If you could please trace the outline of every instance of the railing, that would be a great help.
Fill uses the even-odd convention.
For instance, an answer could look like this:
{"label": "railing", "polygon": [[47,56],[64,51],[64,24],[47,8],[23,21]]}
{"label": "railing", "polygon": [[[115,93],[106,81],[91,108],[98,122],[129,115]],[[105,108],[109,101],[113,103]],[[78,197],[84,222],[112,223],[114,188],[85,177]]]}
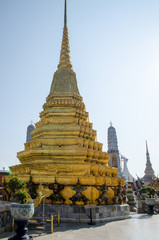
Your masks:
{"label": "railing", "polygon": [[[50,233],[53,233],[54,231],[54,223],[58,222],[56,223],[58,223],[58,228],[60,225],[60,213],[58,212],[59,213],[50,216],[50,215],[35,215],[31,218],[29,222],[30,222],[31,225],[38,229],[44,230],[44,227],[40,227],[42,226],[48,222],[50,222],[51,223],[50,228]],[[14,218],[12,218],[12,231],[14,231]]]}

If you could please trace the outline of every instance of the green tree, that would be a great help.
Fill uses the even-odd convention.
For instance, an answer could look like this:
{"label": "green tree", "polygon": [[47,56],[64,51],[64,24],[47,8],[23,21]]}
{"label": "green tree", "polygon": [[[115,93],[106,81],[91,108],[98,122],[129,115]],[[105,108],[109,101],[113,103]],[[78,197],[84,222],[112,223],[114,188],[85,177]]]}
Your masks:
{"label": "green tree", "polygon": [[13,176],[9,181],[7,185],[7,186],[11,193],[11,196],[19,202],[22,203],[22,204],[26,202],[26,200],[28,193],[27,194],[24,190],[25,187],[26,189],[27,184],[17,177],[15,176]]}
{"label": "green tree", "polygon": [[151,199],[155,194],[156,193],[157,195],[157,192],[153,187],[149,186],[144,186],[144,187],[140,189],[140,193],[143,194],[141,193],[147,194]]}

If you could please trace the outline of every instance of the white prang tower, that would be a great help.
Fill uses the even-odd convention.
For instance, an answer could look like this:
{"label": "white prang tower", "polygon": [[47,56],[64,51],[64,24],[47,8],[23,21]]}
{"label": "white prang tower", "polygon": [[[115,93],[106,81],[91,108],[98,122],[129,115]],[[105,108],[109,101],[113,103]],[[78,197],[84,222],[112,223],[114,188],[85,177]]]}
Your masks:
{"label": "white prang tower", "polygon": [[116,131],[114,127],[112,126],[112,122],[110,122],[110,127],[108,129],[108,152],[110,155],[109,166],[111,166],[117,168],[118,168],[118,177],[123,178],[124,178],[124,177],[121,170],[119,154],[117,138]]}
{"label": "white prang tower", "polygon": [[124,164],[123,171],[122,172],[125,179],[127,183],[129,182],[133,182],[133,178],[129,171],[127,164],[127,159],[124,159]]}

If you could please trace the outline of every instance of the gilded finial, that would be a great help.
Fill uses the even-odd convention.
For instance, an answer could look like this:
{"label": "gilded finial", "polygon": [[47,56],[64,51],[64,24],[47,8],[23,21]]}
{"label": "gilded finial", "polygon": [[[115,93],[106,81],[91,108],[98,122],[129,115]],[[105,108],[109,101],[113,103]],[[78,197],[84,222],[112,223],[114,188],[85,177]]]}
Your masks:
{"label": "gilded finial", "polygon": [[35,123],[31,120],[30,124],[33,125]]}
{"label": "gilded finial", "polygon": [[68,36],[67,19],[67,0],[65,0],[65,4],[64,17],[64,23],[63,36],[61,50],[60,57],[60,61],[58,67],[58,69],[63,68],[73,69],[72,68],[72,66],[70,56],[69,38]]}
{"label": "gilded finial", "polygon": [[64,26],[67,26],[67,0],[65,0],[65,8],[64,21]]}
{"label": "gilded finial", "polygon": [[147,140],[146,141],[146,153],[148,153],[148,149]]}

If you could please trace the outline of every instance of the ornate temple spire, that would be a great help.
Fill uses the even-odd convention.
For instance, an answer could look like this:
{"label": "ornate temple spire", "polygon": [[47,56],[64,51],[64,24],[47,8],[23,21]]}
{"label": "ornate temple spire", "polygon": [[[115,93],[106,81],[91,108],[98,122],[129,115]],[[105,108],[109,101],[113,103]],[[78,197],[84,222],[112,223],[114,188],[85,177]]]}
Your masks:
{"label": "ornate temple spire", "polygon": [[154,176],[154,171],[152,167],[151,161],[150,160],[150,156],[149,154],[147,140],[146,142],[146,167],[144,173],[145,171],[145,174],[143,178],[145,186],[146,185],[148,185],[152,180]]}
{"label": "ornate temple spire", "polygon": [[33,124],[33,122],[32,120],[30,124],[27,128],[27,133],[26,138],[26,142],[28,142],[32,141],[32,138],[31,133],[35,128]]}
{"label": "ornate temple spire", "polygon": [[117,168],[118,168],[118,177],[124,178],[121,170],[119,154],[118,145],[117,139],[116,130],[112,125],[112,122],[110,122],[110,127],[108,129],[108,152],[110,155],[109,166],[111,166]]}
{"label": "ornate temple spire", "polygon": [[111,152],[113,150],[114,152],[114,150],[118,151],[118,145],[116,131],[114,127],[112,126],[112,122],[110,122],[110,127],[108,129],[108,152]]}
{"label": "ornate temple spire", "polygon": [[58,69],[63,68],[73,69],[72,68],[72,66],[70,56],[70,52],[69,39],[68,35],[67,20],[67,0],[65,0],[65,4],[64,17],[64,21],[63,36],[62,43],[61,47],[60,60],[58,67]]}
{"label": "ornate temple spire", "polygon": [[146,142],[146,167],[144,172],[146,173],[144,174],[153,175],[154,175],[154,171],[152,167],[151,160],[150,162],[150,157],[148,149],[147,140]]}
{"label": "ornate temple spire", "polygon": [[150,158],[148,149],[147,140],[146,143],[146,155],[147,161],[150,161]]}
{"label": "ornate temple spire", "polygon": [[81,97],[78,89],[77,78],[76,80],[76,75],[73,70],[70,57],[70,52],[69,41],[67,23],[67,0],[65,0],[64,19],[63,37],[62,41],[60,57],[60,60],[57,71],[54,73],[53,80],[51,85],[50,92],[47,98],[47,101],[52,101],[53,98],[59,96],[74,96],[82,98]]}

